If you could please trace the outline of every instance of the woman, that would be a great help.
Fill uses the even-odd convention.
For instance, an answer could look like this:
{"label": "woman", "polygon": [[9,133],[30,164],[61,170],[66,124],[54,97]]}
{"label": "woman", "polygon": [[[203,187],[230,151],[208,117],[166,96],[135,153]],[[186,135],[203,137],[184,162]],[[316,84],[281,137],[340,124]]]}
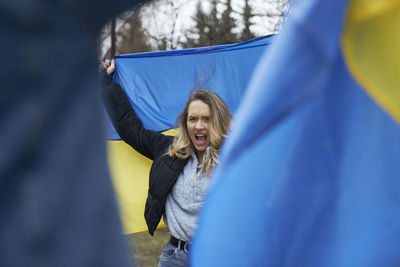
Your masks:
{"label": "woman", "polygon": [[115,60],[101,63],[100,69],[102,73],[106,72],[103,77],[104,101],[108,112],[116,130],[122,139],[137,151],[153,161],[150,171],[149,189],[145,207],[145,219],[150,233],[152,236],[162,216],[171,233],[171,238],[164,248],[160,257],[159,266],[186,266],[189,247],[189,242],[197,225],[197,218],[198,212],[202,205],[206,191],[210,181],[209,176],[217,161],[219,150],[228,131],[231,119],[231,113],[222,99],[215,94],[207,90],[197,90],[190,95],[184,110],[178,118],[179,129],[176,137],[166,136],[157,132],[145,129],[132,108],[120,85],[112,82],[111,76],[115,69]]}

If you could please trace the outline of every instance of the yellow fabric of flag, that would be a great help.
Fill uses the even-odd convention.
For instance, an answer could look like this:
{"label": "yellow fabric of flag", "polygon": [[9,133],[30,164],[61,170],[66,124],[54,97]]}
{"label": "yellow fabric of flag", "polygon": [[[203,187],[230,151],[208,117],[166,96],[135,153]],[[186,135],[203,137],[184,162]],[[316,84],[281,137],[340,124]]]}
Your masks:
{"label": "yellow fabric of flag", "polygon": [[356,79],[379,104],[400,123],[400,49],[400,1],[396,0],[351,0],[345,29],[342,40],[343,48],[346,61],[350,70]]}
{"label": "yellow fabric of flag", "polygon": [[[119,140],[108,141],[108,149],[109,163],[114,187],[118,201],[125,234],[137,233],[138,232],[147,231],[147,226],[144,217],[144,209],[148,188],[149,173],[152,161],[143,156],[137,152],[131,147],[123,141]],[[176,131],[173,129],[163,133],[169,135],[174,135]],[[159,227],[165,226],[164,222],[160,221]]]}

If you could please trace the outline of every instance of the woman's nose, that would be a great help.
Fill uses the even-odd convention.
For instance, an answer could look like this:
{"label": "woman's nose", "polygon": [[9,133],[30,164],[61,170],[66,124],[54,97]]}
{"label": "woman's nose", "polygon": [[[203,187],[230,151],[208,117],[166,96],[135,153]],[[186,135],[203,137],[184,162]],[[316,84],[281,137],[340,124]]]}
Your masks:
{"label": "woman's nose", "polygon": [[195,124],[195,128],[198,129],[204,128],[202,127],[204,126],[203,123],[200,121],[202,120],[198,120]]}

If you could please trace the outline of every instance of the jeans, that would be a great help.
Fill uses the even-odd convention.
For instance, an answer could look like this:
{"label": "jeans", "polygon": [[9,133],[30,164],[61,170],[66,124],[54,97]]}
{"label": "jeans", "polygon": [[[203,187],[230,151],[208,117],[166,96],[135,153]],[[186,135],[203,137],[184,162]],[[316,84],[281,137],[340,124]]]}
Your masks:
{"label": "jeans", "polygon": [[159,262],[158,267],[184,267],[188,265],[188,253],[183,250],[181,250],[176,247],[170,243],[168,242],[164,247],[161,253]]}

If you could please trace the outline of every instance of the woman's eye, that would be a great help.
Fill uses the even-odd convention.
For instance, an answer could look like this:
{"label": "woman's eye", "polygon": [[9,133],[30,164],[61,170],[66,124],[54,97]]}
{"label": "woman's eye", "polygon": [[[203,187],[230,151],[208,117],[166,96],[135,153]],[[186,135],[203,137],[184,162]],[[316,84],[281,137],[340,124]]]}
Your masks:
{"label": "woman's eye", "polygon": [[204,120],[206,122],[210,121],[209,120],[209,117],[205,117]]}
{"label": "woman's eye", "polygon": [[190,123],[191,122],[194,122],[195,120],[195,118],[189,118]]}

